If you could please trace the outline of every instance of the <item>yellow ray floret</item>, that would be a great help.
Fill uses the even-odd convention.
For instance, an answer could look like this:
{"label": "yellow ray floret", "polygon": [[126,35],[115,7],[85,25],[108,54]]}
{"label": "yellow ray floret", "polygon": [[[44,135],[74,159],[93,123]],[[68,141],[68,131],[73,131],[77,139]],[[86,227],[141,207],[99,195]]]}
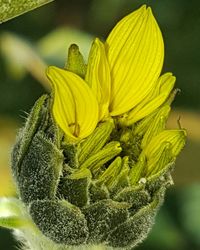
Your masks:
{"label": "yellow ray floret", "polygon": [[69,137],[73,140],[81,139],[87,137],[95,128],[97,124],[98,120],[98,104],[96,99],[89,86],[78,76],[74,73],[51,66],[47,71],[47,75],[51,82],[52,83],[54,99],[53,108],[53,115],[57,123],[65,133]]}
{"label": "yellow ray floret", "polygon": [[144,99],[134,108],[126,114],[125,113],[124,118],[122,118],[124,125],[130,125],[140,120],[145,117],[151,113],[163,104],[169,96],[174,87],[176,78],[170,73],[166,73],[160,77],[159,78],[156,82],[155,86],[154,87],[150,92],[145,99]]}
{"label": "yellow ray floret", "polygon": [[164,55],[164,48],[162,35],[150,8],[146,8],[146,6],[142,6],[139,10],[135,11],[121,20],[114,28],[111,32],[106,41],[106,50],[111,73],[111,80],[112,82],[111,87],[110,112],[112,116],[120,115],[128,111],[134,107],[139,103],[147,96],[154,86],[160,74],[162,68]]}
{"label": "yellow ray floret", "polygon": [[101,120],[105,117],[108,116],[108,110],[110,95],[110,71],[105,52],[105,48],[103,43],[97,38],[96,38],[93,43],[89,56],[89,58],[86,75],[85,80],[91,88],[98,101],[99,105],[99,120]]}

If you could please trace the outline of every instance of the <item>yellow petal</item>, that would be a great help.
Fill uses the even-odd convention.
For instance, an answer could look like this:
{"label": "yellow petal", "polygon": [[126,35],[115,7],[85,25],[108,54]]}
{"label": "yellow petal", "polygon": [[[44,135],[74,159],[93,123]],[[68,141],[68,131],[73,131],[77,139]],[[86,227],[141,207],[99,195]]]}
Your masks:
{"label": "yellow petal", "polygon": [[106,44],[106,49],[111,72],[111,79],[112,83],[111,90],[110,111],[113,116],[122,114],[130,110],[143,100],[150,92],[159,76],[162,68],[164,55],[164,48],[162,35],[150,8],[143,6],[138,10],[123,18],[113,29],[107,39]]}
{"label": "yellow petal", "polygon": [[65,133],[68,136],[72,139],[79,139],[87,137],[88,135],[92,133],[96,126],[98,121],[98,105],[97,101],[90,88],[80,77],[73,73],[56,67],[50,66],[47,71],[47,75],[52,83],[54,99],[53,108],[53,113],[55,120],[57,123]]}
{"label": "yellow petal", "polygon": [[144,99],[134,108],[129,112],[128,113],[126,118],[124,122],[125,122],[127,126],[128,126],[140,120],[145,117],[151,113],[163,104],[169,96],[174,86],[176,78],[170,73],[166,73],[159,78],[155,85],[155,86],[145,99]]}
{"label": "yellow petal", "polygon": [[110,71],[105,52],[104,44],[103,44],[97,37],[93,43],[89,56],[89,58],[87,70],[85,80],[91,88],[98,101],[99,105],[99,120],[101,120],[105,117],[108,116],[108,110],[110,95]]}

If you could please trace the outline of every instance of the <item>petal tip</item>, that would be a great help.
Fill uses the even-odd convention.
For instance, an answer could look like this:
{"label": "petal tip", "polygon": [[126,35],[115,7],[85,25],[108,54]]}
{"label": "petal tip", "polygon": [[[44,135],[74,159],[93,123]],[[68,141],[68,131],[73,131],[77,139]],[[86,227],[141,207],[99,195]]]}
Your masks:
{"label": "petal tip", "polygon": [[148,13],[153,15],[151,7],[147,7],[147,11]]}
{"label": "petal tip", "polygon": [[49,77],[51,73],[53,73],[57,71],[57,68],[54,66],[48,66],[46,70],[46,73],[48,77]]}
{"label": "petal tip", "polygon": [[140,11],[146,11],[147,10],[147,6],[148,5],[144,4],[137,10]]}

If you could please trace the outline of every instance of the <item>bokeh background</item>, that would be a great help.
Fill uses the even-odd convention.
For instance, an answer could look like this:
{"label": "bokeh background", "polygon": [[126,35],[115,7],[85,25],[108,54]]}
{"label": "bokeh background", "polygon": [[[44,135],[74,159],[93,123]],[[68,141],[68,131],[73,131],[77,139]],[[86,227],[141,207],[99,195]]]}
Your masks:
{"label": "bokeh background", "polygon": [[[163,33],[165,44],[165,62],[163,71],[172,71],[177,78],[177,87],[181,89],[173,104],[174,110],[171,115],[168,124],[170,128],[178,126],[177,121],[180,116],[181,126],[188,130],[188,140],[185,148],[177,161],[176,169],[173,175],[175,184],[167,193],[166,201],[158,215],[154,227],[147,240],[136,249],[141,250],[200,250],[200,244],[200,1],[192,0],[164,0],[160,1],[146,0],[84,0],[57,0],[52,3],[0,25],[0,196],[15,196],[15,190],[13,186],[9,168],[9,157],[16,133],[19,127],[23,125],[25,117],[38,97],[49,90],[49,86],[44,74],[45,66],[52,64],[62,67],[66,61],[68,47],[72,43],[78,43],[86,59],[92,39],[96,36],[105,39],[108,33],[118,20],[143,4],[151,6]],[[0,250],[5,250],[17,249],[15,241],[8,230],[0,229]]]}

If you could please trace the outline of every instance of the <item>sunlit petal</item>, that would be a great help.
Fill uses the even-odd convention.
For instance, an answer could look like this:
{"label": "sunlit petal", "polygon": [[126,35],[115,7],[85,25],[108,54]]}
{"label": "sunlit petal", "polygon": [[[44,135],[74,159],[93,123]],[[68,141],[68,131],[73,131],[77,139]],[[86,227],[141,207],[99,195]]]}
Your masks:
{"label": "sunlit petal", "polygon": [[87,71],[85,80],[91,88],[95,95],[98,101],[99,105],[99,120],[101,120],[106,116],[108,116],[108,110],[110,95],[110,71],[105,52],[104,44],[103,44],[97,37],[93,43],[89,56]]}
{"label": "sunlit petal", "polygon": [[111,32],[107,39],[106,44],[107,45],[106,49],[111,72],[111,77],[112,85],[111,90],[110,111],[113,116],[119,115],[126,112],[134,107],[149,94],[160,74],[162,68],[164,55],[164,48],[162,35],[150,8],[143,7],[127,16],[120,21]]}
{"label": "sunlit petal", "polygon": [[130,111],[128,113],[126,118],[124,122],[125,122],[126,125],[130,125],[140,120],[145,117],[151,113],[164,103],[165,101],[169,96],[174,86],[176,78],[170,73],[166,73],[159,78],[155,85],[155,86],[145,99],[144,99],[134,108]]}
{"label": "sunlit petal", "polygon": [[53,114],[55,119],[57,123],[61,128],[70,138],[75,139],[80,138],[78,139],[84,138],[90,134],[95,128],[97,124],[98,120],[98,105],[96,99],[91,90],[89,86],[78,76],[74,73],[51,66],[48,68],[47,75],[51,81],[53,88],[54,93]]}

